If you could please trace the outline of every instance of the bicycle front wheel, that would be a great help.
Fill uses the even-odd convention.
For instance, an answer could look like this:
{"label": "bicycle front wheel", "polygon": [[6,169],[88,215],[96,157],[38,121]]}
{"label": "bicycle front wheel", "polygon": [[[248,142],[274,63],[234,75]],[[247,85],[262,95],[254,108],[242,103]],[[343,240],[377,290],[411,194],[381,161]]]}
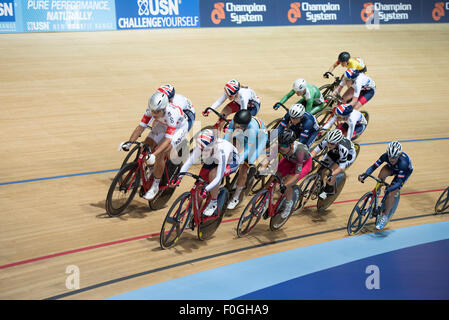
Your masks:
{"label": "bicycle front wheel", "polygon": [[440,196],[436,203],[435,208],[435,212],[436,214],[445,212],[449,207],[449,187],[447,188],[446,188]]}
{"label": "bicycle front wheel", "polygon": [[262,190],[255,195],[247,205],[244,210],[239,220],[237,228],[237,233],[238,237],[242,237],[248,234],[256,225],[259,221],[262,216],[268,208],[269,200],[269,190]]}
{"label": "bicycle front wheel", "polygon": [[160,245],[162,249],[166,249],[171,247],[176,244],[187,225],[190,221],[191,217],[191,208],[192,208],[190,200],[191,196],[190,192],[185,192],[178,197],[173,204],[169,210],[166,216],[161,229],[160,236]]}
{"label": "bicycle front wheel", "polygon": [[354,207],[349,217],[347,225],[347,231],[349,235],[353,235],[360,231],[363,228],[371,214],[373,209],[371,202],[373,198],[373,192],[368,192],[362,196],[358,201]]}
{"label": "bicycle front wheel", "polygon": [[123,212],[132,200],[133,199],[140,184],[140,171],[137,162],[132,162],[127,164],[121,169],[114,178],[109,188],[106,200],[106,210],[109,216],[113,217],[118,216],[123,213]]}

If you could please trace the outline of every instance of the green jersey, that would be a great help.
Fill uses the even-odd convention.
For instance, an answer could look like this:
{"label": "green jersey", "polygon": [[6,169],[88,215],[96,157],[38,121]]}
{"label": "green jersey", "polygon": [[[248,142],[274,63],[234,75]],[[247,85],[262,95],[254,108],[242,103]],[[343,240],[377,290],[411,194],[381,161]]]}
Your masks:
{"label": "green jersey", "polygon": [[[307,112],[311,113],[312,115],[317,113],[317,112],[321,111],[324,106],[324,99],[321,93],[317,87],[311,84],[306,84],[306,90],[304,94],[297,102],[304,105]],[[280,102],[283,104],[295,94],[295,92],[293,89],[283,97]]]}

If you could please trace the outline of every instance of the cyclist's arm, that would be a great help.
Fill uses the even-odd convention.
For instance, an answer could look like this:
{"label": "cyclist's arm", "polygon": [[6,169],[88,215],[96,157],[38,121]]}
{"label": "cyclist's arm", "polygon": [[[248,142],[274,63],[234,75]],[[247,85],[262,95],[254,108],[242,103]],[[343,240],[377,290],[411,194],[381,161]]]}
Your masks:
{"label": "cyclist's arm", "polygon": [[289,91],[280,101],[280,103],[284,104],[287,100],[295,94],[295,92],[293,89]]}
{"label": "cyclist's arm", "polygon": [[255,164],[256,161],[265,148],[267,140],[267,138],[265,132],[260,131],[257,129],[253,129],[249,137],[249,148],[248,163],[251,164]]}
{"label": "cyclist's arm", "polygon": [[283,132],[284,129],[288,126],[290,119],[290,118],[288,111],[282,119],[277,128],[278,132],[278,135]]}
{"label": "cyclist's arm", "polygon": [[373,165],[368,168],[365,172],[366,175],[370,175],[383,163],[387,161],[387,155],[385,152]]}
{"label": "cyclist's arm", "polygon": [[311,156],[314,157],[323,150],[324,150],[325,147],[327,147],[327,142],[328,141],[324,140],[320,142],[321,143],[317,145],[313,151],[312,149]]}
{"label": "cyclist's arm", "polygon": [[348,129],[346,134],[347,136],[346,138],[351,141],[352,139],[352,138],[356,123],[354,120],[353,122],[350,116],[347,122],[348,124]]}
{"label": "cyclist's arm", "polygon": [[337,119],[337,117],[335,114],[323,127],[323,129],[328,129],[334,124]]}
{"label": "cyclist's arm", "polygon": [[223,139],[230,142],[231,140],[232,135],[235,129],[234,122],[232,119],[228,126],[225,132]]}
{"label": "cyclist's arm", "polygon": [[393,185],[392,185],[386,189],[386,192],[391,192],[403,186],[407,177],[411,174],[408,170],[408,165],[405,163],[399,165],[399,172],[396,177],[396,183]]}
{"label": "cyclist's arm", "polygon": [[201,155],[201,151],[199,147],[195,147],[191,154],[190,154],[188,158],[181,168],[180,171],[181,172],[187,172],[191,166],[193,164],[197,162]]}
{"label": "cyclist's arm", "polygon": [[225,93],[223,93],[222,96],[217,99],[210,107],[211,108],[215,110],[216,109],[220,106],[225,102],[226,98],[227,97]]}
{"label": "cyclist's arm", "polygon": [[336,62],[332,64],[328,71],[329,72],[333,72],[333,71],[339,64],[338,59]]}
{"label": "cyclist's arm", "polygon": [[145,128],[139,124],[134,130],[129,139],[129,141],[136,141],[141,135],[144,132]]}

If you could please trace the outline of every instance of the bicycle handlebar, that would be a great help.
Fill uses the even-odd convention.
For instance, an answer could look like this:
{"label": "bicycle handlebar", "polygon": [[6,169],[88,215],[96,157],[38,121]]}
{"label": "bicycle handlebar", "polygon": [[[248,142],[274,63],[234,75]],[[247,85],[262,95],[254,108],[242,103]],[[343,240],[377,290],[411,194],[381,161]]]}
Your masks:
{"label": "bicycle handlebar", "polygon": [[150,152],[149,145],[146,144],[142,142],[136,141],[127,141],[123,143],[126,144],[135,144],[140,146],[138,147],[143,147],[145,152]]}
{"label": "bicycle handlebar", "polygon": [[218,117],[224,121],[229,124],[231,122],[228,119],[218,112],[214,109],[210,107],[209,107],[204,110],[204,112],[210,111],[209,110],[215,113]]}
{"label": "bicycle handlebar", "polygon": [[278,106],[275,110],[278,110],[280,105],[282,107],[288,112],[289,112],[289,110],[285,105],[280,102],[276,102],[278,103],[275,103],[275,106],[279,105]]}
{"label": "bicycle handlebar", "polygon": [[185,176],[183,175],[189,176],[193,178],[198,181],[198,180],[203,183],[206,183],[206,181],[201,177],[197,175],[193,174],[189,172],[181,172],[178,174],[178,178],[180,176]]}
{"label": "bicycle handlebar", "polygon": [[316,162],[325,168],[332,173],[332,170],[327,164],[320,160],[315,158],[316,157],[312,157],[312,160]]}
{"label": "bicycle handlebar", "polygon": [[391,186],[383,180],[380,179],[371,175],[366,175],[366,176],[371,178],[375,180],[375,181],[384,185],[387,187]]}

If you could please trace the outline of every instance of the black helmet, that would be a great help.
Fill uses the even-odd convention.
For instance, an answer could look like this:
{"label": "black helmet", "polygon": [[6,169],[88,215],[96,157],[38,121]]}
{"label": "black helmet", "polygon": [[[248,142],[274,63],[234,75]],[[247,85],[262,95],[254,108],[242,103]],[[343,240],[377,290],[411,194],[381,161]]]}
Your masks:
{"label": "black helmet", "polygon": [[294,131],[290,129],[285,129],[279,136],[278,138],[279,144],[285,145],[289,145],[290,146],[296,139],[296,135]]}
{"label": "black helmet", "polygon": [[233,120],[235,125],[236,124],[237,124],[241,126],[248,126],[251,121],[252,117],[252,116],[249,110],[243,109],[244,110],[240,110],[235,114]]}
{"label": "black helmet", "polygon": [[350,54],[347,52],[341,52],[338,57],[338,61],[341,62],[348,62],[350,58]]}

